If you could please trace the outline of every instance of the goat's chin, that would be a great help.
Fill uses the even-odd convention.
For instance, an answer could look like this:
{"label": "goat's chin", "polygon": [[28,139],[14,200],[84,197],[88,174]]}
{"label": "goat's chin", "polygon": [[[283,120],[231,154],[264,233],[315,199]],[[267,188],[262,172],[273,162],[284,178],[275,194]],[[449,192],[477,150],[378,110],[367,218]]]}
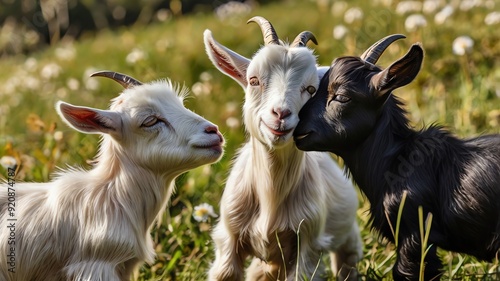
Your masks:
{"label": "goat's chin", "polygon": [[206,162],[206,164],[215,162],[219,160],[222,156],[224,151],[222,145],[220,144],[213,144],[215,145],[205,146],[193,146],[193,150],[197,155],[200,160],[201,161]]}
{"label": "goat's chin", "polygon": [[277,135],[270,132],[266,130],[261,130],[260,134],[262,139],[261,142],[265,143],[269,148],[276,149],[282,148],[292,143],[293,138],[292,137],[292,132],[289,133],[284,135]]}

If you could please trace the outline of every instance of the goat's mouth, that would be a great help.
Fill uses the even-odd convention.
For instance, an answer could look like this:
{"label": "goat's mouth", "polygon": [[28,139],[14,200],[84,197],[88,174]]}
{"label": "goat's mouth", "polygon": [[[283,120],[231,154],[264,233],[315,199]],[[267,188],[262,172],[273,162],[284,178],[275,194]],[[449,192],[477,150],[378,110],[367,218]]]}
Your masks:
{"label": "goat's mouth", "polygon": [[278,137],[286,136],[292,132],[294,128],[289,129],[285,129],[280,127],[276,128],[277,129],[271,127],[264,122],[262,120],[262,124],[274,135]]}
{"label": "goat's mouth", "polygon": [[269,128],[272,133],[277,136],[281,136],[288,135],[292,130],[293,129],[283,130],[279,130],[281,129],[276,130]]}
{"label": "goat's mouth", "polygon": [[313,131],[302,132],[298,132],[296,129],[293,136],[295,144],[298,146],[298,147],[304,145],[309,142],[311,135],[313,135]]}
{"label": "goat's mouth", "polygon": [[307,133],[299,135],[294,136],[294,139],[297,140],[301,140],[309,136],[310,135],[310,131],[309,133]]}
{"label": "goat's mouth", "polygon": [[192,146],[193,148],[198,149],[203,149],[210,150],[214,151],[218,153],[222,153],[223,151],[223,142],[216,141],[218,142],[212,142],[204,144],[196,144]]}

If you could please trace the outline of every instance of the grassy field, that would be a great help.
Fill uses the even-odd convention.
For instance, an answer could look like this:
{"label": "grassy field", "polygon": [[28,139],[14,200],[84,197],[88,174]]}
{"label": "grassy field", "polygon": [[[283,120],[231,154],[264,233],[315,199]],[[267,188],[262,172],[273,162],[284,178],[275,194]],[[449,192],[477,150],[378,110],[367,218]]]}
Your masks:
{"label": "grassy field", "polygon": [[[55,170],[70,165],[87,167],[86,161],[94,157],[98,143],[98,136],[80,134],[66,127],[57,116],[54,109],[55,101],[62,100],[75,104],[106,109],[110,99],[119,94],[121,88],[111,81],[87,77],[94,71],[107,69],[129,74],[142,81],[149,81],[168,77],[190,88],[192,92],[186,103],[187,107],[219,125],[227,141],[226,152],[221,162],[193,170],[179,178],[176,193],[169,208],[153,232],[158,257],[154,264],[144,266],[135,274],[136,280],[203,280],[214,255],[209,233],[217,218],[200,223],[193,218],[194,207],[203,203],[212,204],[217,214],[219,201],[234,152],[246,138],[241,121],[242,90],[234,81],[220,73],[212,66],[204,51],[202,34],[205,29],[211,29],[217,41],[250,58],[263,42],[258,25],[246,25],[246,20],[255,15],[264,16],[272,22],[281,38],[291,40],[301,31],[310,29],[316,36],[320,44],[314,47],[320,64],[329,65],[334,58],[343,55],[359,55],[374,42],[384,36],[394,33],[404,33],[408,38],[392,45],[378,63],[384,67],[403,54],[412,43],[421,41],[426,51],[423,69],[414,82],[395,93],[406,102],[410,118],[417,129],[432,123],[444,124],[459,136],[473,136],[485,133],[500,133],[500,19],[491,12],[500,10],[499,1],[453,1],[453,5],[444,10],[444,1],[404,2],[377,0],[370,4],[364,1],[316,1],[291,1],[239,10],[226,17],[211,14],[177,17],[146,26],[135,26],[86,34],[78,42],[63,40],[51,47],[26,56],[7,57],[0,59],[0,156],[14,156],[22,167],[17,179],[21,181],[48,181]],[[392,280],[390,272],[394,259],[394,247],[379,239],[368,227],[367,201],[360,195],[359,220],[365,245],[364,256],[358,267],[362,275],[377,280]],[[442,251],[445,269],[445,280],[500,280],[498,262],[487,264],[466,256]],[[458,36],[467,36],[474,43],[470,48],[465,42],[454,50],[453,43]],[[6,170],[0,166],[0,178],[5,178]]]}

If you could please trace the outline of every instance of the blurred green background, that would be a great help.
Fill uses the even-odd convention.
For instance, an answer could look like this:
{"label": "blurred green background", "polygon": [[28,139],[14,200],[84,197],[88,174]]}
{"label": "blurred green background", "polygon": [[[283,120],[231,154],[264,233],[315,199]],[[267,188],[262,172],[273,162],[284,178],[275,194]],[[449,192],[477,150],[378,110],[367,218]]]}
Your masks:
{"label": "blurred green background", "polygon": [[[411,43],[421,41],[426,52],[423,69],[415,81],[394,93],[404,99],[412,123],[417,129],[432,123],[441,123],[461,137],[500,132],[500,3],[496,0],[435,0],[413,1],[380,0],[370,1],[252,1],[242,2],[210,1],[48,0],[44,1],[14,0],[0,0],[0,157],[11,156],[21,166],[17,181],[49,181],[55,169],[76,166],[90,167],[85,163],[95,155],[99,139],[97,135],[86,135],[73,131],[61,122],[54,109],[55,102],[61,100],[85,106],[107,109],[110,100],[121,92],[121,87],[110,81],[88,77],[92,72],[105,69],[125,73],[145,82],[168,77],[192,90],[185,106],[219,125],[227,141],[226,152],[221,162],[190,171],[178,179],[176,193],[169,208],[152,233],[158,257],[154,264],[144,266],[135,273],[135,280],[203,280],[213,258],[213,247],[209,234],[216,218],[201,223],[193,218],[194,207],[203,203],[211,204],[216,212],[234,153],[246,138],[241,118],[243,91],[238,84],[216,70],[206,56],[202,39],[203,30],[210,29],[218,42],[249,58],[264,43],[258,25],[247,25],[246,20],[255,15],[264,16],[272,22],[281,39],[292,39],[303,30],[312,30],[320,44],[314,47],[320,65],[329,65],[334,58],[343,55],[359,55],[374,42],[386,35],[396,33],[406,34],[407,38],[392,45],[378,63],[384,67],[405,53]],[[358,266],[362,275],[377,280],[391,280],[390,272],[394,259],[394,248],[370,231],[366,210],[368,202],[360,195],[359,219],[365,244],[365,256]],[[487,264],[466,256],[442,251],[448,280],[498,280],[498,263]],[[5,168],[0,166],[0,179],[7,177]]]}

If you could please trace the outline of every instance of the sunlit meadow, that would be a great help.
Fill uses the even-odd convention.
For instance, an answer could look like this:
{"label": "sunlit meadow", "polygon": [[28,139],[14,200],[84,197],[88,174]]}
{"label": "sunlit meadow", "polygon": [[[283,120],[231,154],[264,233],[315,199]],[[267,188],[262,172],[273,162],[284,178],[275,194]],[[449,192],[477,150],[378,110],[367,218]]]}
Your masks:
{"label": "sunlit meadow", "polygon": [[[485,133],[500,133],[500,12],[500,2],[493,0],[434,0],[412,1],[380,0],[370,1],[339,1],[320,0],[297,3],[289,1],[266,5],[230,3],[209,14],[174,16],[168,13],[158,14],[155,23],[85,34],[78,42],[64,38],[49,48],[24,56],[4,57],[0,61],[0,178],[5,178],[10,165],[19,164],[16,181],[50,181],[52,172],[71,166],[90,167],[87,163],[95,154],[99,139],[97,135],[85,135],[69,129],[56,115],[54,105],[58,100],[104,109],[121,90],[117,83],[88,76],[96,70],[111,70],[129,74],[144,82],[168,77],[192,90],[185,106],[219,125],[227,141],[225,156],[220,163],[196,169],[179,177],[177,191],[170,205],[152,233],[158,257],[154,264],[144,266],[135,273],[135,280],[203,280],[214,255],[209,233],[217,218],[219,201],[232,158],[245,137],[241,119],[242,88],[212,66],[205,53],[202,38],[203,29],[211,29],[216,40],[249,58],[263,42],[259,27],[245,23],[253,15],[262,15],[272,22],[281,38],[293,38],[301,31],[310,29],[316,36],[320,44],[314,47],[320,64],[329,65],[334,58],[343,55],[359,55],[374,42],[386,35],[396,33],[406,34],[407,38],[392,45],[378,63],[384,67],[403,54],[412,43],[419,41],[423,43],[426,53],[423,69],[415,81],[394,93],[403,98],[414,126],[418,128],[434,123],[442,124],[460,136],[474,136]],[[359,219],[365,244],[365,255],[358,268],[364,279],[391,280],[390,271],[394,261],[394,247],[370,231],[366,200],[360,195]],[[463,255],[441,251],[445,266],[444,280],[500,280],[498,261],[488,264]]]}

